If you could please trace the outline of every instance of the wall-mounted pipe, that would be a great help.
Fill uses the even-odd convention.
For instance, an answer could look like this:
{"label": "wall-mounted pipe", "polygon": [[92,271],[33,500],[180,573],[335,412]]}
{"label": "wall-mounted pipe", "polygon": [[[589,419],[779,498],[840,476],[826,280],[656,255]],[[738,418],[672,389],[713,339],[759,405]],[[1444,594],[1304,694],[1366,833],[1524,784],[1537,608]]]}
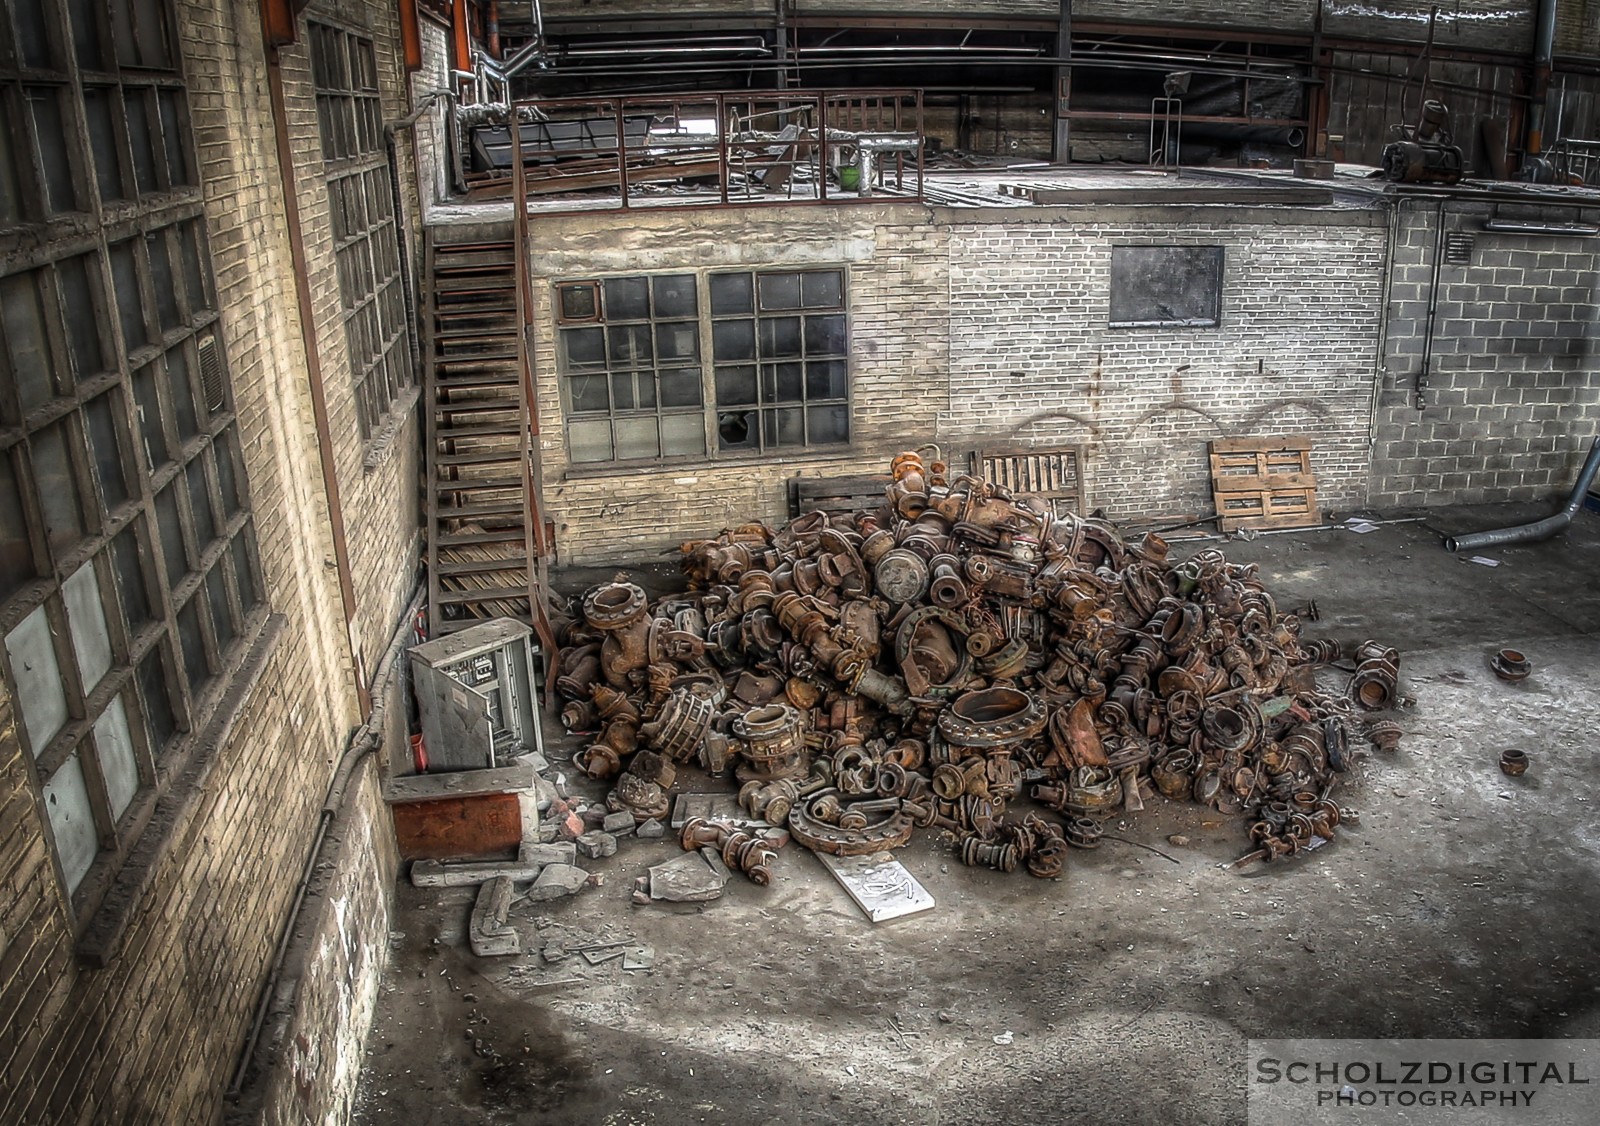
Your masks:
{"label": "wall-mounted pipe", "polygon": [[355,731],[332,776],[306,862],[296,888],[289,914],[282,929],[268,976],[260,994],[250,1031],[227,1091],[229,1100],[237,1099],[242,1089],[286,961],[290,941],[295,931],[311,880],[321,860],[321,855],[328,831],[343,805],[345,792],[357,766],[364,757],[382,747],[389,677],[397,665],[416,616],[426,597],[426,585],[420,585],[410,601],[377,668],[373,686],[374,703],[365,723]]}
{"label": "wall-mounted pipe", "polygon": [[1429,302],[1423,344],[1423,350],[1414,386],[1414,406],[1418,412],[1425,410],[1438,308],[1438,288],[1444,250],[1446,205],[1446,200],[1441,198],[1437,204],[1435,237],[1432,252],[1431,275],[1429,290]]}
{"label": "wall-mounted pipe", "polygon": [[1452,553],[1548,539],[1567,527],[1583,504],[1589,488],[1600,471],[1600,436],[1593,442],[1570,496],[1562,509],[1549,517],[1526,524],[1457,536],[1444,536],[1443,546]]}

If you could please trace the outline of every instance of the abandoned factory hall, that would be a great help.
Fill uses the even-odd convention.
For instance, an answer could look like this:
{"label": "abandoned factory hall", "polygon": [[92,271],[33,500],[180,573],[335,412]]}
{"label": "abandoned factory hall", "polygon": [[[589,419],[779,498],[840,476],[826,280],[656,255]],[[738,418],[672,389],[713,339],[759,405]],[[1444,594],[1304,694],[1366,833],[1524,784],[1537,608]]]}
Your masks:
{"label": "abandoned factory hall", "polygon": [[1600,0],[680,0],[0,0],[0,1124],[623,1126],[1000,1123],[1159,1126],[1591,1126],[1600,1116]]}

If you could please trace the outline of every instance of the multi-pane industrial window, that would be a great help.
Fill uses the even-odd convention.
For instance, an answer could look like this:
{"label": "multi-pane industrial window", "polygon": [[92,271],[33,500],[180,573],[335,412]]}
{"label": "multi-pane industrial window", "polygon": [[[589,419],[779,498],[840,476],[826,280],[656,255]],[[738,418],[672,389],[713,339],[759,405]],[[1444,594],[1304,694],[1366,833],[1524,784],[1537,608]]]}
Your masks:
{"label": "multi-pane industrial window", "polygon": [[[17,708],[19,737],[35,768],[62,880],[83,906],[89,872],[109,873],[143,828],[191,733],[206,722],[264,614],[238,436],[221,345],[184,91],[165,0],[100,5],[92,0],[9,0],[0,32],[0,87],[11,111],[0,128],[0,227],[23,228],[36,250],[0,265],[0,665]],[[58,223],[52,216],[71,209],[90,215]]]}
{"label": "multi-pane industrial window", "polygon": [[848,355],[843,270],[724,272],[623,277],[560,284],[557,294],[560,348],[565,379],[569,456],[573,462],[599,462],[757,452],[845,443],[849,440]]}
{"label": "multi-pane industrial window", "polygon": [[370,40],[327,25],[309,24],[310,53],[348,353],[364,437],[373,435],[394,403],[413,383],[392,179],[382,127],[375,54]]}

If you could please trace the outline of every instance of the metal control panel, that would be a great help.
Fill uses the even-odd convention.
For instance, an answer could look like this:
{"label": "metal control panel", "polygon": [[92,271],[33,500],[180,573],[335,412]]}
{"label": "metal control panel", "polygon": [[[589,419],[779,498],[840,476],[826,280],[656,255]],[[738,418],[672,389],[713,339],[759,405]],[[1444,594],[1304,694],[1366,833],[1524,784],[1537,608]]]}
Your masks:
{"label": "metal control panel", "polygon": [[537,695],[543,654],[529,626],[510,618],[494,619],[409,649],[413,683],[419,710],[428,772],[491,768],[507,764],[518,754],[543,748]]}

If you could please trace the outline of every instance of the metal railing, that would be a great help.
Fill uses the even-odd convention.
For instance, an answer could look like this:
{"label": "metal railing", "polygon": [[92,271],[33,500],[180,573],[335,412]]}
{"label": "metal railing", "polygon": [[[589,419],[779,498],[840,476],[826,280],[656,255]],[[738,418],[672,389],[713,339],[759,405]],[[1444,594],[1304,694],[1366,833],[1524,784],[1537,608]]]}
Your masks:
{"label": "metal railing", "polygon": [[560,195],[578,211],[592,197],[594,210],[671,204],[682,206],[748,206],[923,198],[923,104],[920,90],[797,90],[592,98],[530,99],[511,104],[509,117],[520,125],[475,129],[472,143],[478,162],[493,171],[476,182],[508,186],[513,199],[525,208],[528,200]]}

